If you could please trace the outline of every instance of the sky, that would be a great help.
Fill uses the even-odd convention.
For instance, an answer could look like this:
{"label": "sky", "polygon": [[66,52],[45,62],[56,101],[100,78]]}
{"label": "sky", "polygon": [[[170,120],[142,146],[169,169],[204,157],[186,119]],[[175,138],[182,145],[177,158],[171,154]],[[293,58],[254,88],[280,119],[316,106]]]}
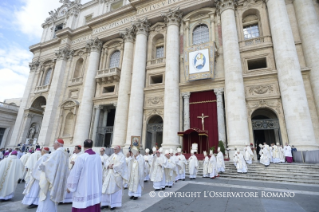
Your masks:
{"label": "sky", "polygon": [[[42,34],[42,29],[41,25],[44,21],[49,16],[48,12],[61,6],[62,4],[57,0],[0,0],[0,78],[0,102],[2,102],[6,99],[15,98],[22,98],[30,70],[28,64],[32,61],[33,55],[29,50],[29,46],[40,42]],[[82,0],[82,4],[83,4],[91,0]]]}

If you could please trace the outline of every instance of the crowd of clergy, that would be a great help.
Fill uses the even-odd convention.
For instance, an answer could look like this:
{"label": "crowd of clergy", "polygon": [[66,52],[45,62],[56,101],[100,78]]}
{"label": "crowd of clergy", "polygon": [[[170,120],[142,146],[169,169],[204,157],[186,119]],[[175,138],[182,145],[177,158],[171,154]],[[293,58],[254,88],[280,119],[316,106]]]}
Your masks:
{"label": "crowd of clergy", "polygon": [[[72,156],[63,147],[64,143],[63,139],[57,139],[53,146],[54,150],[50,155],[50,149],[46,147],[19,154],[19,150],[10,151],[0,163],[0,200],[8,200],[13,198],[18,183],[25,182],[24,196],[22,203],[31,208],[37,207],[37,212],[57,212],[57,204],[72,203],[72,212],[95,212],[105,208],[115,209],[122,206],[122,198],[124,190],[127,189],[128,195],[133,201],[141,197],[144,187],[144,183],[151,181],[155,192],[171,188],[179,181],[185,181],[187,167],[190,181],[196,179],[200,164],[193,149],[190,157],[186,159],[180,148],[165,150],[153,146],[151,154],[149,149],[145,149],[145,154],[141,155],[139,149],[133,146],[125,156],[120,146],[115,146],[113,155],[107,156],[105,148],[100,148],[100,154],[92,151],[93,141],[89,139],[85,140],[83,146],[79,145],[75,146]],[[202,165],[204,178],[214,179],[225,171],[224,156],[219,147],[215,156],[212,150],[208,155],[206,151],[203,152],[204,158]],[[266,166],[272,163],[285,162],[284,155],[289,163],[291,159],[291,148],[287,145],[283,149],[280,145],[260,145],[260,162]],[[247,173],[247,164],[251,164],[253,160],[257,160],[255,149],[247,145],[242,153],[238,149],[234,157],[234,163],[239,173]]]}

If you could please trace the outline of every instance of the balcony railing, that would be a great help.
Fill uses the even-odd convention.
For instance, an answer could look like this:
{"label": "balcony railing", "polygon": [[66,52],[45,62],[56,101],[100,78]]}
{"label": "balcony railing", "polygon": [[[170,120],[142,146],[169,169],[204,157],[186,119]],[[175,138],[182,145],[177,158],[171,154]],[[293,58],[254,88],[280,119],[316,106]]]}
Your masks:
{"label": "balcony railing", "polygon": [[165,64],[166,60],[166,58],[164,57],[162,58],[158,58],[150,60],[147,62],[147,65],[152,65],[161,64]]}
{"label": "balcony railing", "polygon": [[107,69],[103,70],[99,70],[97,73],[96,77],[95,77],[97,82],[103,82],[107,83],[108,82],[119,81],[120,77],[121,70],[117,67],[115,68]]}
{"label": "balcony railing", "polygon": [[106,127],[98,127],[97,129],[97,133],[100,134],[113,133],[113,126],[108,126]]}
{"label": "balcony railing", "polygon": [[80,83],[83,81],[83,77],[77,77],[79,78],[75,78],[71,79],[71,84],[75,84]]}
{"label": "balcony railing", "polygon": [[258,37],[250,39],[244,40],[239,42],[241,48],[242,47],[256,45],[264,43],[271,42],[271,37],[269,36],[264,36],[262,37]]}
{"label": "balcony railing", "polygon": [[35,89],[35,91],[36,93],[41,92],[45,92],[49,90],[49,85],[43,85],[41,86],[37,86]]}

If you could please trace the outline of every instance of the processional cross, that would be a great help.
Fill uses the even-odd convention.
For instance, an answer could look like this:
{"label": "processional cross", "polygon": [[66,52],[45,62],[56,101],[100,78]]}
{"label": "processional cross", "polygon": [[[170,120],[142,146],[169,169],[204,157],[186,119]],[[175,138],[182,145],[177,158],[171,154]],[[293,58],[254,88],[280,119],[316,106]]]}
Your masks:
{"label": "processional cross", "polygon": [[197,118],[201,118],[202,120],[202,130],[204,130],[204,119],[210,117],[208,116],[204,116],[204,113],[202,113],[202,116],[198,116]]}

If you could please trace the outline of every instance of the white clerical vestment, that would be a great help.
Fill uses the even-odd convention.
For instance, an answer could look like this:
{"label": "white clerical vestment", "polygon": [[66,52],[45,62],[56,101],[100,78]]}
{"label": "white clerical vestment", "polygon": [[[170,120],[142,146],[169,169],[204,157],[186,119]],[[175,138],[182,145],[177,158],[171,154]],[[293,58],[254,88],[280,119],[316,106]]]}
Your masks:
{"label": "white clerical vestment", "polygon": [[280,156],[278,147],[275,145],[274,144],[273,149],[272,154],[273,152],[273,158],[272,156],[273,163],[280,163]]}
{"label": "white clerical vestment", "polygon": [[20,159],[22,162],[24,167],[24,171],[23,175],[21,179],[24,179],[27,172],[25,166],[27,162],[27,161],[29,158],[31,154],[32,153],[28,152],[27,153],[23,155]]}
{"label": "white clerical vestment", "polygon": [[217,170],[218,174],[220,172],[225,172],[225,165],[223,153],[220,151],[217,155]]}
{"label": "white clerical vestment", "polygon": [[104,180],[102,188],[102,197],[101,206],[110,206],[111,208],[116,207],[121,207],[122,205],[122,198],[123,180],[128,180],[128,174],[127,167],[125,159],[125,157],[122,152],[118,152],[120,153],[114,153],[109,157],[108,161],[109,165],[113,165],[113,169],[108,169],[107,175],[105,179]]}
{"label": "white clerical vestment", "polygon": [[176,176],[175,168],[176,166],[173,160],[170,158],[171,159],[167,159],[167,162],[164,167],[165,179],[165,186],[168,186],[169,187],[173,186]]}
{"label": "white clerical vestment", "polygon": [[11,155],[6,158],[2,160],[1,159],[0,166],[0,200],[7,200],[13,198],[15,189],[16,189],[18,180],[22,178],[23,174],[23,171],[24,167],[22,162],[18,159],[16,155]]}
{"label": "white clerical vestment", "polygon": [[284,149],[284,156],[287,157],[292,157],[291,148],[289,145],[287,146],[285,146]]}
{"label": "white clerical vestment", "polygon": [[210,173],[210,178],[216,178],[214,177],[218,176],[217,165],[216,157],[212,154],[209,161],[208,170],[209,175]]}
{"label": "white clerical vestment", "polygon": [[150,173],[151,164],[152,156],[148,154],[143,156],[145,163],[145,167],[144,165],[145,171],[144,169],[145,174],[144,181],[146,181],[150,180],[150,175],[149,177]]}
{"label": "white clerical vestment", "polygon": [[198,161],[196,156],[194,155],[193,155],[188,159],[189,167],[189,174],[190,176],[188,177],[192,178],[196,178],[197,174],[198,166]]}
{"label": "white clerical vestment", "polygon": [[247,164],[252,164],[252,160],[254,156],[254,155],[250,147],[248,145],[246,148],[245,146],[244,157],[244,158]]}
{"label": "white clerical vestment", "polygon": [[36,212],[57,212],[57,204],[63,201],[66,188],[67,179],[69,172],[68,164],[69,160],[69,154],[65,151],[63,147],[59,147],[58,149],[51,153],[48,159],[39,166],[39,167],[43,173],[40,174],[40,183],[39,181],[40,188],[39,205]]}
{"label": "white clerical vestment", "polygon": [[[155,156],[153,159],[153,161],[150,174],[151,180],[153,183],[153,188],[155,189],[159,189],[164,188],[162,187],[162,183],[163,179],[165,182],[164,164],[164,159],[160,156]],[[165,189],[165,184],[164,186]]]}
{"label": "white clerical vestment", "polygon": [[90,206],[94,206],[98,204],[98,208],[100,208],[101,197],[102,193],[102,165],[100,156],[93,151],[92,149],[88,149],[82,154],[77,157],[74,165],[67,180],[67,188],[73,195],[73,199],[72,206],[73,208],[82,209],[89,208]]}
{"label": "white clerical vestment", "polygon": [[100,155],[102,166],[102,183],[104,182],[104,178],[106,177],[107,172],[107,168],[109,164],[108,165],[108,160],[109,156],[106,154],[102,155]]}
{"label": "white clerical vestment", "polygon": [[125,189],[128,188],[128,180],[130,177],[130,170],[129,166],[130,168],[130,163],[132,159],[131,155],[130,157],[126,157],[125,160],[125,164],[127,169],[127,173],[128,179],[126,180],[127,179],[123,179],[123,186]]}
{"label": "white clerical vestment", "polygon": [[270,163],[270,156],[268,151],[264,146],[262,150],[261,148],[261,152],[260,163],[261,163],[266,166],[268,166]]}
{"label": "white clerical vestment", "polygon": [[180,168],[179,169],[179,176],[178,178],[182,180],[185,180],[186,169],[187,161],[184,155],[183,154],[179,154],[177,157],[178,159],[178,163],[177,163]]}
{"label": "white clerical vestment", "polygon": [[281,146],[278,146],[279,154],[280,162],[285,162],[284,151]]}
{"label": "white clerical vestment", "polygon": [[36,153],[31,154],[28,159],[25,165],[25,168],[29,169],[28,170],[25,177],[25,180],[27,184],[32,180],[32,172],[35,165],[41,156],[41,151],[37,150],[37,151],[34,152]]}
{"label": "white clerical vestment", "polygon": [[129,170],[130,168],[130,175],[128,185],[129,192],[128,190],[128,196],[141,197],[142,193],[142,191],[144,188],[144,180],[145,176],[144,169],[145,164],[144,157],[140,155],[139,155],[135,158],[133,155],[132,161],[131,159]]}
{"label": "white clerical vestment", "polygon": [[203,163],[203,177],[208,177],[208,172],[209,158],[208,156],[205,156]]}
{"label": "white clerical vestment", "polygon": [[247,171],[247,165],[243,155],[242,154],[238,154],[237,157],[237,162],[236,169],[237,167],[237,172],[242,173],[246,173]]}

